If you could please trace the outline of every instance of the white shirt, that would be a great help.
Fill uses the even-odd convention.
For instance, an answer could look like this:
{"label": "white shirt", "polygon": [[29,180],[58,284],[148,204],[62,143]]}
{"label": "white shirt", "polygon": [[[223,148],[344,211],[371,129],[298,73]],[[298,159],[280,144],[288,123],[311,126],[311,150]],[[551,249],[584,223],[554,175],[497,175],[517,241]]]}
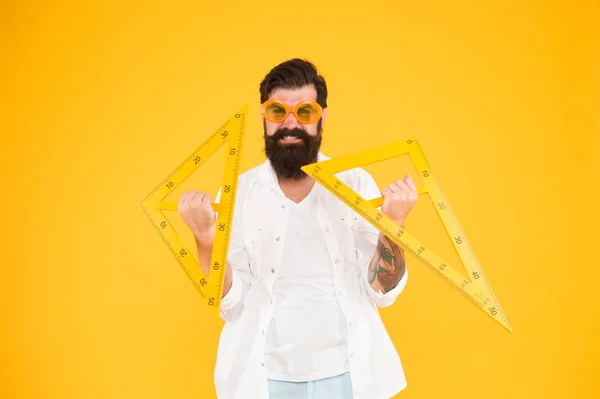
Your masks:
{"label": "white shirt", "polygon": [[[233,276],[231,289],[221,302],[220,315],[225,321],[220,337],[214,375],[215,388],[219,399],[269,399],[266,363],[267,333],[278,304],[274,289],[280,273],[292,206],[279,187],[277,177],[270,163],[267,159],[263,164],[256,166],[239,176],[229,248],[228,261],[232,268]],[[408,271],[394,289],[385,294],[373,290],[368,282],[368,266],[375,252],[380,233],[376,228],[317,183],[313,189],[317,201],[315,214],[327,248],[337,300],[344,317],[349,368],[355,399],[389,399],[407,386],[400,359],[376,308],[392,305],[406,284]],[[382,195],[373,178],[363,168],[355,168],[335,175],[367,201]],[[318,161],[330,159],[319,152]],[[220,189],[214,202],[220,202]]]}
{"label": "white shirt", "polygon": [[322,229],[317,218],[317,200],[316,191],[313,187],[307,197],[299,203],[288,201],[287,207],[289,207],[287,229],[283,246],[280,270],[273,285],[273,291],[275,308],[266,337],[265,365],[268,378],[287,381],[306,381],[335,376],[348,371],[349,365],[346,341],[346,322],[336,296],[333,275],[333,268]]}

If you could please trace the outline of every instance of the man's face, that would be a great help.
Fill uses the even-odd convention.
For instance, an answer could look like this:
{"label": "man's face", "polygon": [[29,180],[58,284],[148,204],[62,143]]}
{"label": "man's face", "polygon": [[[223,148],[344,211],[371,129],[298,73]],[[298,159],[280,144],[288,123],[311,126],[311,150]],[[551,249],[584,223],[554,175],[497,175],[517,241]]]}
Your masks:
{"label": "man's face", "polygon": [[[301,179],[307,175],[299,168],[305,165],[316,162],[322,139],[322,126],[326,119],[327,109],[325,108],[319,121],[311,124],[303,124],[298,121],[293,113],[289,114],[285,120],[279,123],[271,122],[263,118],[265,145],[265,152],[278,176],[282,178],[292,178],[296,180]],[[314,85],[307,85],[297,89],[289,89],[279,88],[273,91],[269,99],[273,98],[282,101],[290,108],[303,101],[311,100],[316,101],[317,95]]]}

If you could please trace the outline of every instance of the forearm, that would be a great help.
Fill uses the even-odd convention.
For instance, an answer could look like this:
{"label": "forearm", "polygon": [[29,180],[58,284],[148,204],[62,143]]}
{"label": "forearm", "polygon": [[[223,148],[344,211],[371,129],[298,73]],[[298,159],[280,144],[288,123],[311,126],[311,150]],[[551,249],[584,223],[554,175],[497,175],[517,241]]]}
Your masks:
{"label": "forearm", "polygon": [[[211,260],[213,248],[212,246],[209,247],[204,245],[197,241],[196,242],[199,262],[202,270],[207,277],[208,278],[211,267]],[[223,298],[229,291],[231,287],[232,283],[232,271],[228,262],[227,264],[225,272],[222,295]]]}
{"label": "forearm", "polygon": [[[368,271],[368,280],[372,288],[376,291],[381,290],[384,294],[395,288],[406,272],[406,266],[404,253],[404,249],[399,246],[382,233],[380,232],[378,243],[375,253],[370,263]],[[404,222],[396,222],[400,227],[404,228]]]}

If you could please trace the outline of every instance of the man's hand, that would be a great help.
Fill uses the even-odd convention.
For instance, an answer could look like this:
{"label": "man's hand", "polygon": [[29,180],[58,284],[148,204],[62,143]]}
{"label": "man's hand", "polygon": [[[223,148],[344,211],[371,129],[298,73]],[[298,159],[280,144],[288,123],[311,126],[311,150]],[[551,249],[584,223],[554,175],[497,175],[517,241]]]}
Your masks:
{"label": "man's hand", "polygon": [[[368,279],[369,283],[374,290],[386,293],[395,288],[406,272],[406,267],[404,250],[382,233],[380,233],[378,244],[374,255],[370,263],[368,270]],[[410,175],[406,174],[403,179],[390,184],[381,191],[384,199],[381,211],[403,229],[408,214],[415,204],[418,198],[418,191]]]}
{"label": "man's hand", "polygon": [[398,180],[390,184],[382,190],[382,194],[384,197],[382,208],[382,213],[383,213],[399,225],[403,226],[408,214],[418,200],[419,195],[415,184],[409,174],[405,174],[404,180]]}
{"label": "man's hand", "polygon": [[[192,190],[189,192],[184,192],[180,198],[178,204],[178,211],[184,221],[194,234],[198,252],[198,258],[200,266],[207,278],[210,273],[210,266],[216,231],[216,226],[217,218],[212,203],[213,199],[211,195],[203,191]],[[225,271],[222,295],[224,298],[229,291],[232,285],[232,269],[228,261]]]}
{"label": "man's hand", "polygon": [[212,206],[212,196],[204,191],[191,190],[190,192],[184,192],[180,198],[178,204],[178,211],[185,223],[191,230],[200,249],[207,248],[212,248],[214,241],[216,230],[216,214]]}

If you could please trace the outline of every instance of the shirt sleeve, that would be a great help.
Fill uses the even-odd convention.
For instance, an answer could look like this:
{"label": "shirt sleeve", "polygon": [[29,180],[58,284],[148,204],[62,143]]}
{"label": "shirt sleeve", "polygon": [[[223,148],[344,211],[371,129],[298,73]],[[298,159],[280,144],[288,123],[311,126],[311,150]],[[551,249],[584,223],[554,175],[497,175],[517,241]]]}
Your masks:
{"label": "shirt sleeve", "polygon": [[[237,319],[241,313],[244,298],[248,291],[251,279],[249,263],[244,243],[241,225],[241,202],[236,200],[233,215],[227,259],[228,263],[227,267],[231,267],[232,271],[232,285],[226,295],[222,298],[220,308],[220,317],[227,321]],[[220,203],[221,190],[220,188],[215,199],[215,203]]]}
{"label": "shirt sleeve", "polygon": [[[399,282],[393,289],[384,294],[381,290],[375,291],[371,286],[368,280],[368,269],[372,259],[375,254],[381,232],[377,228],[367,221],[360,214],[354,214],[357,219],[355,230],[355,241],[356,239],[358,261],[360,269],[360,279],[367,299],[380,307],[386,307],[392,305],[403,290],[407,282],[408,274],[408,267]],[[359,174],[356,192],[366,200],[370,200],[382,196],[381,192],[375,181],[371,175],[363,169],[359,169]],[[381,210],[381,206],[376,209]]]}

